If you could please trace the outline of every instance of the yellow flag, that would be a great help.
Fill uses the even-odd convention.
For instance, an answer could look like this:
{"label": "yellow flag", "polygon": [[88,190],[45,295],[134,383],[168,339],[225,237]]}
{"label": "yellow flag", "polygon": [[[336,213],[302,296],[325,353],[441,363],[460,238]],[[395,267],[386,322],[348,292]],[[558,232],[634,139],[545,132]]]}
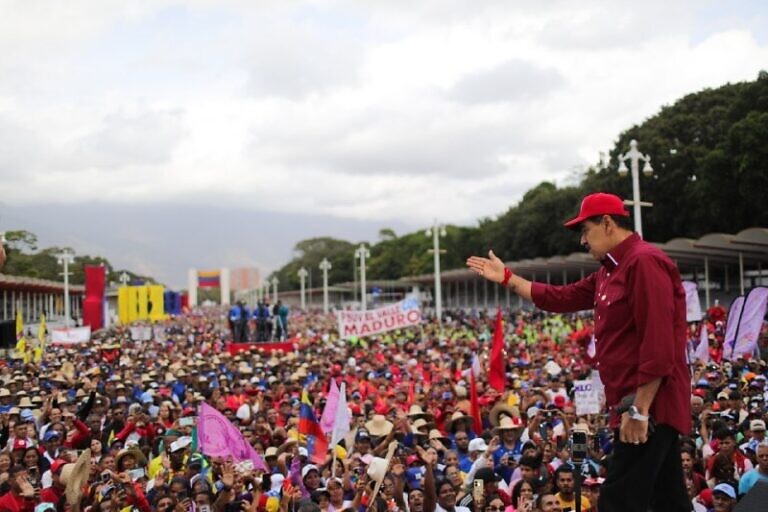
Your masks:
{"label": "yellow flag", "polygon": [[44,346],[46,329],[46,319],[44,314],[41,314],[40,318],[40,322],[37,337],[41,346]]}
{"label": "yellow flag", "polygon": [[16,313],[16,330],[17,340],[22,337],[23,337],[23,321],[22,316],[20,308]]}

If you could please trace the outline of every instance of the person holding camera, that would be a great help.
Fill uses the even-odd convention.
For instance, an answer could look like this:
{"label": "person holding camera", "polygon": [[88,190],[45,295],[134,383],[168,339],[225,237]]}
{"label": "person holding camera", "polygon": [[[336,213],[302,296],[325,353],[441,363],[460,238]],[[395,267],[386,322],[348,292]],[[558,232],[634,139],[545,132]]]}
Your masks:
{"label": "person holding camera", "polygon": [[581,230],[580,242],[601,265],[599,270],[575,283],[559,286],[531,282],[515,274],[491,250],[487,258],[472,256],[467,261],[468,268],[489,280],[498,283],[544,310],[560,313],[594,309],[596,358],[611,415],[610,426],[616,430],[613,460],[600,496],[599,509],[645,512],[657,504],[663,504],[664,510],[689,512],[690,508],[682,472],[678,439],[691,431],[690,404],[690,377],[686,360],[687,331],[685,294],[677,267],[662,251],[633,232],[622,200],[613,194],[597,193],[584,197],[578,216],[566,223],[564,227]]}

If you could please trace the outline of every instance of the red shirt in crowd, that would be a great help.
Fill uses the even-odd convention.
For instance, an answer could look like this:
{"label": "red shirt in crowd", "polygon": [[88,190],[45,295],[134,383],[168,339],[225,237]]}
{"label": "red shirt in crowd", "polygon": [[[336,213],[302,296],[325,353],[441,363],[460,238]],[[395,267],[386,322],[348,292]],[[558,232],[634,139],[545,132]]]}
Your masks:
{"label": "red shirt in crowd", "polygon": [[[663,380],[649,412],[657,423],[669,425],[682,434],[689,434],[691,429],[690,396],[690,377],[686,362],[686,312],[685,295],[677,267],[662,251],[633,234],[607,254],[598,271],[573,284],[561,286],[532,283],[532,297],[537,307],[554,312],[570,312],[594,308],[595,320],[594,328],[599,372],[605,388],[607,406],[616,406],[624,396],[635,393],[638,387],[659,378]],[[620,419],[613,414],[611,426],[617,427]]]}
{"label": "red shirt in crowd", "polygon": [[28,499],[11,491],[10,491],[0,497],[0,512],[33,512],[36,504],[35,499]]}

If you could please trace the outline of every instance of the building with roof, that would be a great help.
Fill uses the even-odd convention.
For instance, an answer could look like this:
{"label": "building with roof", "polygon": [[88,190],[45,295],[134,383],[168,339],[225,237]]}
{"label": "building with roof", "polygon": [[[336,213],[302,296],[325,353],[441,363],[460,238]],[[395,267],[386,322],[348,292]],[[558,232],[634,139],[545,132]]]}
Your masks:
{"label": "building with roof", "polygon": [[[64,283],[35,278],[0,274],[0,309],[2,316],[2,320],[10,320],[15,318],[16,310],[20,310],[25,324],[35,323],[39,321],[41,314],[45,313],[48,319],[63,318],[64,314]],[[85,292],[85,286],[69,284],[70,311],[74,318],[80,318],[82,313],[82,302]]]}

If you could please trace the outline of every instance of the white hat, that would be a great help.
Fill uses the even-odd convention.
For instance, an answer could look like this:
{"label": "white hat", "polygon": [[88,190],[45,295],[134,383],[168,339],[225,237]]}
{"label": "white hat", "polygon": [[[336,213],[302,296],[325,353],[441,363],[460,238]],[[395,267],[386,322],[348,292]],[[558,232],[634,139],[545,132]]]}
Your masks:
{"label": "white hat", "polygon": [[484,439],[479,437],[470,441],[468,446],[468,450],[470,453],[479,451],[482,452],[486,451],[488,448],[488,446]]}
{"label": "white hat", "polygon": [[752,420],[750,423],[750,430],[753,431],[765,431],[766,429],[766,425],[764,421],[762,420],[756,419],[758,420]]}
{"label": "white hat", "polygon": [[319,473],[318,467],[312,464],[310,464],[302,468],[302,469],[301,475],[303,480],[306,477],[309,472],[313,470],[318,472]]}

